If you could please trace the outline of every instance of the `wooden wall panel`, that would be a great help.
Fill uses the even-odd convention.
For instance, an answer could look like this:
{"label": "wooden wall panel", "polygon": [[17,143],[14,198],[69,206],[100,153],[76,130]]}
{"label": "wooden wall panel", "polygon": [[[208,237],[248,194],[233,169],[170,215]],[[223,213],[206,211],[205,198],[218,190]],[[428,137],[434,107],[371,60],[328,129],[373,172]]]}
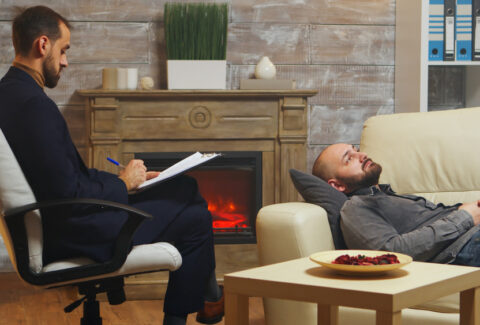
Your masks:
{"label": "wooden wall panel", "polygon": [[394,50],[395,30],[393,26],[335,25],[313,25],[311,28],[311,64],[359,64],[382,65],[394,65]]}
{"label": "wooden wall panel", "polygon": [[71,48],[68,52],[69,59],[71,63],[149,63],[149,23],[138,23],[98,22],[94,23],[88,22],[76,22],[71,24],[74,27],[71,32]]}
{"label": "wooden wall panel", "polygon": [[[393,85],[394,83],[394,70],[393,66],[370,66],[348,65],[277,65],[277,78],[282,79],[291,79],[296,80],[297,88],[312,88],[319,89],[319,93],[315,96],[310,98],[309,102],[311,105],[320,104],[336,104],[345,105],[349,104],[360,105],[393,105],[394,101]],[[253,73],[255,66],[247,66],[239,65],[231,67],[230,78],[232,88],[238,88],[241,79],[249,78]]]}
{"label": "wooden wall panel", "polygon": [[0,64],[4,64],[8,63],[9,64],[13,61],[14,57],[14,51],[11,40],[12,34],[11,26],[11,22],[0,22],[0,39],[2,40],[0,43]]}
{"label": "wooden wall panel", "polygon": [[3,64],[0,64],[0,80],[8,70],[10,66],[10,64],[6,64],[7,63]]}
{"label": "wooden wall panel", "polygon": [[148,66],[141,67],[145,74],[142,76],[149,76],[153,78],[155,83],[154,88],[161,89],[167,89],[167,80],[166,57],[166,53],[164,33],[164,27],[163,23],[155,22],[151,22],[149,25],[149,56],[150,54]]}
{"label": "wooden wall panel", "polygon": [[[149,63],[150,53],[158,50],[156,46],[152,47],[150,38],[158,30],[150,30],[154,27],[149,23],[132,23],[100,22],[96,23],[84,22],[76,22],[71,24],[74,28],[71,32],[71,48],[68,52],[68,63]],[[11,40],[11,21],[4,21],[0,23],[0,36],[3,41],[0,44],[0,63],[12,63],[14,56],[14,52]],[[161,39],[163,42],[163,28],[159,31],[162,33]]]}
{"label": "wooden wall panel", "polygon": [[164,27],[163,23],[154,22],[150,22],[148,27],[149,33],[149,45],[150,63],[154,64],[166,60],[166,53],[164,31]]}
{"label": "wooden wall panel", "polygon": [[[217,0],[213,2],[228,2],[231,7],[231,19],[235,22],[289,22],[334,24],[394,24],[395,18],[395,0],[307,0],[295,2],[288,0]],[[72,21],[150,21],[163,19],[163,7],[166,0],[138,0],[134,1],[128,0],[92,1],[80,0],[54,0],[47,4]],[[15,14],[14,6],[26,6],[37,5],[39,1],[27,0],[1,0],[0,20],[11,20]]]}
{"label": "wooden wall panel", "polygon": [[314,82],[315,86],[319,91],[316,97],[312,99],[312,104],[339,104],[344,105],[348,104],[363,105],[393,105],[394,101],[394,68],[391,66],[365,66],[343,65],[323,65],[319,66],[313,66],[310,75],[311,79],[307,80],[298,81],[299,87],[306,86]]}
{"label": "wooden wall panel", "polygon": [[384,114],[390,114],[394,113],[394,106],[365,106],[347,105],[341,106],[335,105],[327,106],[315,105],[311,107],[310,122],[310,145],[329,144],[339,142],[350,143],[355,144],[359,143],[364,121],[372,116]]}
{"label": "wooden wall panel", "polygon": [[256,64],[261,57],[268,56],[276,64],[307,64],[309,55],[308,36],[308,25],[286,24],[241,24],[233,23],[229,25],[228,47],[227,52],[227,60],[233,64]]}
{"label": "wooden wall panel", "polygon": [[319,154],[328,146],[326,145],[311,145],[307,146],[307,167],[306,172],[310,173],[312,169],[314,163]]}
{"label": "wooden wall panel", "polygon": [[[112,0],[104,1],[82,0],[53,0],[42,4],[49,6],[71,21],[149,21],[163,17],[163,6],[166,1],[152,0]],[[2,11],[0,9],[0,20],[10,20],[16,15],[15,6],[21,6],[19,7],[38,5],[40,1],[30,0],[1,0]]]}
{"label": "wooden wall panel", "polygon": [[280,0],[244,0],[240,1],[232,1],[232,18],[233,22],[286,22],[309,23],[334,24],[388,24],[393,25],[395,20],[395,0],[306,0],[302,1]]}

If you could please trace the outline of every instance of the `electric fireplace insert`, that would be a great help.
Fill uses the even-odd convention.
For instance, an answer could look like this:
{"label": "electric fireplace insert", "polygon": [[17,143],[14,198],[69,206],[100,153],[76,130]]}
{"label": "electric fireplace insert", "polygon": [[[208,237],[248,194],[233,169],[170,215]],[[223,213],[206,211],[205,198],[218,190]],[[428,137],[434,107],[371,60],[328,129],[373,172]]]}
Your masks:
{"label": "electric fireplace insert", "polygon": [[[215,244],[224,244],[255,243],[255,221],[257,213],[262,204],[262,153],[258,151],[224,151],[221,156],[185,173],[197,179],[200,192],[208,204],[208,209],[212,213]],[[191,152],[157,152],[153,153],[135,153],[135,159],[142,159],[149,170],[163,170],[193,153]]]}

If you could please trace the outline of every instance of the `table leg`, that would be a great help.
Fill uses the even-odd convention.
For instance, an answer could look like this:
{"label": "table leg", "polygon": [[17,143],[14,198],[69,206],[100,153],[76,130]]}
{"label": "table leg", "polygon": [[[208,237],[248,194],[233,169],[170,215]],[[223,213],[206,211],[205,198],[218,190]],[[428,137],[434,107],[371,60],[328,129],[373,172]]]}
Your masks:
{"label": "table leg", "polygon": [[395,312],[386,312],[376,310],[376,324],[379,325],[401,325],[401,311]]}
{"label": "table leg", "polygon": [[232,294],[225,292],[225,325],[247,325],[249,322],[249,297],[247,296]]}
{"label": "table leg", "polygon": [[460,292],[460,325],[480,325],[480,288],[475,288],[467,290]]}
{"label": "table leg", "polygon": [[337,306],[318,304],[317,307],[317,324],[320,325],[337,325],[338,323],[338,306]]}

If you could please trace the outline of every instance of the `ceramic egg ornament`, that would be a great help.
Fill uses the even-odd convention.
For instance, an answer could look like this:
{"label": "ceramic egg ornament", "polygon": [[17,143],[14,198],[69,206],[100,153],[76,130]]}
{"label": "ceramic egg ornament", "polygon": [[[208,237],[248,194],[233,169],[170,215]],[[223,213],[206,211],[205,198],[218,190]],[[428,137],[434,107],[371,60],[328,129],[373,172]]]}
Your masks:
{"label": "ceramic egg ornament", "polygon": [[276,68],[275,66],[267,56],[263,56],[257,64],[255,68],[255,77],[258,79],[274,79],[276,75]]}

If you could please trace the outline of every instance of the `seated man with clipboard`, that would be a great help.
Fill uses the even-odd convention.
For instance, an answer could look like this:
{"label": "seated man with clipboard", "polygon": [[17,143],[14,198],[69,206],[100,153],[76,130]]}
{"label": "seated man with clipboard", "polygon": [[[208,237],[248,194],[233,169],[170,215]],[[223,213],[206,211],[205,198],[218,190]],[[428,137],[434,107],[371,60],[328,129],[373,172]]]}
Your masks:
{"label": "seated man with clipboard", "polygon": [[[131,160],[117,175],[86,167],[73,143],[66,123],[58,107],[45,93],[44,87],[53,88],[58,84],[62,70],[68,67],[66,51],[70,48],[70,24],[65,18],[49,8],[42,6],[26,8],[14,19],[12,28],[15,57],[12,65],[0,82],[0,127],[38,201],[72,198],[96,198],[130,205],[152,214],[154,218],[143,223],[136,232],[132,246],[160,241],[173,243],[182,255],[182,265],[177,271],[171,272],[164,303],[164,325],[185,324],[188,313],[200,311],[197,315],[197,322],[213,324],[221,320],[223,315],[223,294],[216,281],[213,241],[212,217],[194,179],[184,175],[176,176],[133,195],[128,195],[147,180],[158,176],[159,172],[147,172],[142,160]],[[49,263],[60,259],[86,256],[98,262],[104,262],[112,256],[114,241],[127,217],[124,213],[107,209],[83,208],[75,206],[63,209],[42,209],[42,220],[44,231],[44,263]]]}

